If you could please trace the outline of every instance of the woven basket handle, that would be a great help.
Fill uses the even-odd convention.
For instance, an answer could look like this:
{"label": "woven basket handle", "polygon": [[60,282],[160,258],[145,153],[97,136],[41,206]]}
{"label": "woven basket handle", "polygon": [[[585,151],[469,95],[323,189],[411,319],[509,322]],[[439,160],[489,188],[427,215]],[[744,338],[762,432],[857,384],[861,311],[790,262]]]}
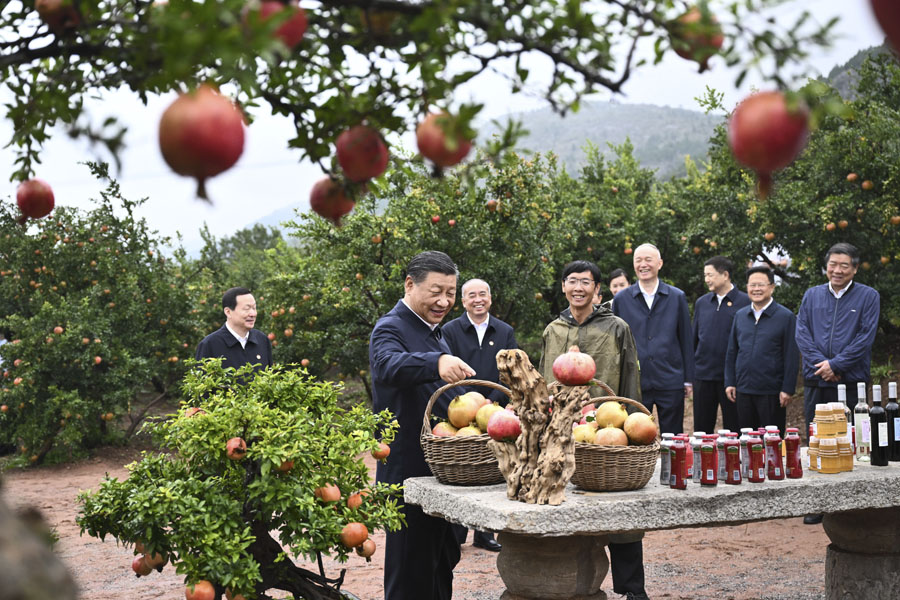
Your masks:
{"label": "woven basket handle", "polygon": [[423,417],[422,436],[431,432],[430,419],[431,411],[435,402],[442,394],[451,389],[458,386],[470,386],[487,387],[502,391],[509,397],[512,392],[507,388],[497,383],[491,381],[475,379],[466,379],[453,383],[447,384],[439,388],[433,393],[428,402]]}
{"label": "woven basket handle", "polygon": [[[642,412],[649,416],[652,414],[641,402],[628,398],[614,395],[612,396],[604,397],[602,402],[611,401],[615,401],[627,404],[637,408]],[[583,404],[584,407],[597,399],[590,399]]]}
{"label": "woven basket handle", "polygon": [[[596,379],[592,379],[591,382],[595,384],[605,391],[609,396],[616,396],[615,392],[604,382],[600,380]],[[553,384],[559,384],[555,380],[548,383],[548,387]]]}

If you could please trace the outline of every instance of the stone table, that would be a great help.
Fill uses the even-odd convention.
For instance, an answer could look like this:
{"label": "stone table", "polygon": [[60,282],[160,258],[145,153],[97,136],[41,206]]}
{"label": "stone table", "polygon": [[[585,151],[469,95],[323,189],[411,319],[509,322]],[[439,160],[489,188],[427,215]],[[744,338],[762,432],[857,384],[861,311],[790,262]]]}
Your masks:
{"label": "stone table", "polygon": [[530,505],[507,499],[504,485],[470,487],[442,485],[433,478],[413,478],[405,480],[405,503],[420,505],[425,512],[474,529],[497,531],[503,548],[498,557],[498,571],[507,588],[501,600],[601,600],[607,597],[599,588],[609,568],[604,548],[608,534],[706,526],[720,526],[825,513],[824,528],[831,541],[826,556],[826,597],[830,600],[894,600],[900,597],[900,481],[900,462],[884,467],[856,464],[852,472],[828,475],[805,471],[802,479],[707,487],[689,483],[687,490],[675,490],[659,485],[658,468],[645,488],[630,492],[587,492],[568,485],[565,502],[558,506]]}

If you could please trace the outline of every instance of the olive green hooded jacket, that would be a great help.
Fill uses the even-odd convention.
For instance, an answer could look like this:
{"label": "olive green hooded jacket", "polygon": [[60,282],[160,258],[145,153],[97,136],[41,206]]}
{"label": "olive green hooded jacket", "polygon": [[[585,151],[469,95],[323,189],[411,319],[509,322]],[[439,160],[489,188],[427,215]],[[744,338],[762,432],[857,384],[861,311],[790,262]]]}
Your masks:
{"label": "olive green hooded jacket", "polygon": [[[545,328],[542,337],[542,354],[539,370],[547,382],[554,381],[552,366],[554,360],[574,345],[594,359],[597,369],[595,377],[610,386],[617,395],[641,401],[640,372],[635,343],[629,326],[624,320],[614,315],[608,307],[600,305],[582,324],[576,323],[568,307]],[[600,396],[600,388],[594,388]]]}

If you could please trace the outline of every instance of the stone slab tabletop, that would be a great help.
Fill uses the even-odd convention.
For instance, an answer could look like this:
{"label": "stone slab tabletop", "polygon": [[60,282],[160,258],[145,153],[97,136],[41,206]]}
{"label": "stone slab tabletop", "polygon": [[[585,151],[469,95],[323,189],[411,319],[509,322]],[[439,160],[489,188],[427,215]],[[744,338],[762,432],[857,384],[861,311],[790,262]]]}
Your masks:
{"label": "stone slab tabletop", "polygon": [[659,485],[659,463],[657,469],[645,488],[629,492],[589,492],[567,485],[566,500],[558,506],[532,505],[507,499],[505,484],[489,486],[453,486],[440,484],[434,477],[409,478],[405,482],[404,498],[406,503],[420,505],[425,513],[473,528],[537,536],[599,535],[689,527],[729,525],[757,521],[868,508],[900,507],[900,462],[881,467],[856,463],[852,472],[827,474],[805,471],[803,478],[734,485],[720,484],[712,488],[688,482],[688,490],[675,490]]}

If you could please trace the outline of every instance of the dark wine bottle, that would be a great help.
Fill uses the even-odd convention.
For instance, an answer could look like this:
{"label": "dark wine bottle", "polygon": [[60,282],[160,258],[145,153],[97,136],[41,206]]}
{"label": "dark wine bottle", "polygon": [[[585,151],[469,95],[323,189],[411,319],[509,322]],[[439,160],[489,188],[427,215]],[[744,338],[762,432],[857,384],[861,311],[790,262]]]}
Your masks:
{"label": "dark wine bottle", "polygon": [[897,386],[896,382],[889,382],[888,386],[888,401],[884,408],[888,425],[889,451],[889,461],[900,461],[900,405],[897,400]]}
{"label": "dark wine bottle", "polygon": [[871,464],[874,466],[887,466],[889,449],[888,428],[885,411],[881,404],[881,385],[872,385],[872,394],[873,406],[870,410],[871,432]]}

